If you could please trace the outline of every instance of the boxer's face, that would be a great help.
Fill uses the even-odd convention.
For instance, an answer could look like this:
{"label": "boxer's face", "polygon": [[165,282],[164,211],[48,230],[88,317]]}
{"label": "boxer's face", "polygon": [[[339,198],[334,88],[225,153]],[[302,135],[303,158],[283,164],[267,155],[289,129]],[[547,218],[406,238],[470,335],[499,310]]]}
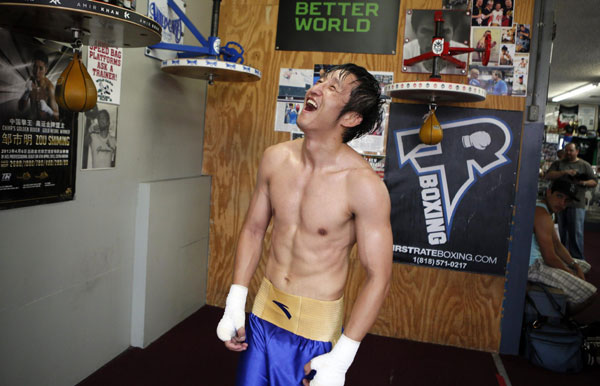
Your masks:
{"label": "boxer's face", "polygon": [[335,126],[340,119],[339,114],[349,100],[356,78],[353,74],[347,73],[344,77],[340,77],[340,71],[336,71],[323,77],[307,91],[303,110],[297,120],[298,126],[302,130],[310,128],[328,127]]}
{"label": "boxer's face", "polygon": [[106,114],[102,114],[102,113],[98,115],[98,126],[101,131],[108,131],[109,126],[110,124],[110,120],[108,115]]}
{"label": "boxer's face", "polygon": [[35,60],[33,64],[33,75],[34,79],[38,82],[41,82],[44,77],[45,77],[46,71],[46,66],[44,62],[40,60]]}

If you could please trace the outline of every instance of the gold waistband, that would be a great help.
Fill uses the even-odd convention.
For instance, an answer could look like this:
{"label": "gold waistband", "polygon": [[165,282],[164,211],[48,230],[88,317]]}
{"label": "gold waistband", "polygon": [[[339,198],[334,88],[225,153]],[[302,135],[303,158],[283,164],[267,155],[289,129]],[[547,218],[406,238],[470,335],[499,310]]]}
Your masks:
{"label": "gold waistband", "polygon": [[334,301],[324,301],[288,294],[275,288],[268,279],[263,278],[253,306],[252,313],[258,317],[295,334],[312,340],[336,343],[341,335],[344,312],[344,304],[343,297]]}

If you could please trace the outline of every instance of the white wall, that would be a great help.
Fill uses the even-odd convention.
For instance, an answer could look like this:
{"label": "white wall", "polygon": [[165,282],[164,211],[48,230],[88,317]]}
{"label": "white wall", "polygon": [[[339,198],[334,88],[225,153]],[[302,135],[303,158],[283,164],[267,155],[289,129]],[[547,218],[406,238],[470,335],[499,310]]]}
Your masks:
{"label": "white wall", "polygon": [[[130,343],[135,226],[138,185],[143,182],[195,177],[201,174],[202,147],[206,85],[204,81],[174,77],[160,72],[158,61],[145,57],[143,48],[124,49],[124,61],[121,103],[119,110],[117,165],[113,170],[81,171],[81,130],[79,136],[75,201],[0,211],[0,385],[74,385],[126,349]],[[207,0],[188,1],[187,13],[205,37],[209,35],[212,1]],[[146,2],[138,1],[138,12],[146,13]],[[196,44],[188,33],[186,44]]]}

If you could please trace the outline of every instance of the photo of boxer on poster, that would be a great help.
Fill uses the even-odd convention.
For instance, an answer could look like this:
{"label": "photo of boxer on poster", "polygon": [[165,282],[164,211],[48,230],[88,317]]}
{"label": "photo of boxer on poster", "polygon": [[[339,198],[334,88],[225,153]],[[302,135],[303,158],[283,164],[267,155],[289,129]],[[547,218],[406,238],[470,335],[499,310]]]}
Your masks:
{"label": "photo of boxer on poster", "polygon": [[[403,55],[403,60],[410,59],[431,51],[432,39],[435,33],[434,10],[408,10],[406,13],[406,22],[404,38]],[[445,41],[449,43],[451,47],[468,47],[470,32],[470,17],[468,13],[463,11],[444,11],[443,16],[444,20],[442,33]],[[432,73],[433,60],[426,60],[410,66],[403,66],[403,71],[413,73]],[[456,68],[456,66],[444,60],[438,60],[438,66],[441,74],[463,74],[467,70]],[[468,62],[468,54],[464,53],[453,57],[466,63]]]}
{"label": "photo of boxer on poster", "polygon": [[82,169],[101,169],[114,168],[116,164],[117,138],[117,117],[118,105],[98,103],[95,107],[85,113],[83,136],[82,157]]}

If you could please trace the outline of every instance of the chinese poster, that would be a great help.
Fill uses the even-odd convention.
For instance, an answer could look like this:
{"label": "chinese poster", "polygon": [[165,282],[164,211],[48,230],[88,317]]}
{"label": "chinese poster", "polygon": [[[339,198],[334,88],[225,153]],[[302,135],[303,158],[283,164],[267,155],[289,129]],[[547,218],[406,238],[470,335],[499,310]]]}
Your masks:
{"label": "chinese poster", "polygon": [[13,34],[4,29],[0,30],[0,209],[39,204],[73,199],[75,191],[75,170],[74,166],[76,158],[77,115],[59,108],[54,95],[56,81],[72,58],[72,49],[53,42],[44,42],[28,36]]}

